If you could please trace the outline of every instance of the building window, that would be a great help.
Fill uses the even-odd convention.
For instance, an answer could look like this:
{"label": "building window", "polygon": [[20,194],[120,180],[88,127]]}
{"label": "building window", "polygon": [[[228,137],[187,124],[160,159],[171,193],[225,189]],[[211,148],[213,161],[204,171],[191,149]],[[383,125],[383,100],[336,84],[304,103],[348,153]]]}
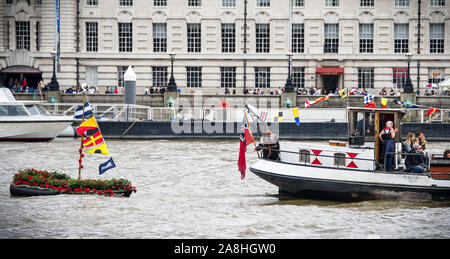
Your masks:
{"label": "building window", "polygon": [[395,24],[394,27],[394,52],[397,53],[408,53],[409,47],[409,24]]}
{"label": "building window", "polygon": [[98,0],[87,0],[87,5],[90,6],[97,6],[98,4]]}
{"label": "building window", "polygon": [[42,0],[35,0],[35,5],[42,5]]}
{"label": "building window", "polygon": [[430,53],[444,53],[444,40],[445,36],[444,31],[445,31],[445,27],[443,23],[435,24],[431,23],[430,26]]}
{"label": "building window", "polygon": [[89,52],[97,52],[98,50],[98,23],[96,22],[86,22],[86,51]]}
{"label": "building window", "polygon": [[133,0],[120,0],[120,6],[133,6]]}
{"label": "building window", "polygon": [[269,53],[270,51],[270,28],[269,24],[256,24],[256,52],[259,53]]}
{"label": "building window", "polygon": [[201,0],[188,0],[188,6],[197,7],[201,6]]}
{"label": "building window", "polygon": [[393,68],[393,87],[398,89],[403,88],[406,83],[406,79],[408,75],[408,69],[403,67],[404,68],[400,68]]}
{"label": "building window", "polygon": [[198,88],[202,87],[202,67],[186,67],[187,77],[187,85],[185,85],[189,88]]}
{"label": "building window", "polygon": [[445,68],[430,68],[429,70],[428,79],[428,83],[432,83],[437,84],[445,80]]}
{"label": "building window", "polygon": [[360,0],[360,6],[363,7],[373,7],[374,5],[374,0]]}
{"label": "building window", "polygon": [[308,150],[299,150],[299,162],[302,163],[310,163],[310,151]]}
{"label": "building window", "polygon": [[117,69],[118,83],[118,87],[124,87],[124,75],[128,67],[129,66],[118,66]]}
{"label": "building window", "polygon": [[303,67],[293,67],[293,70],[291,75],[292,79],[292,84],[293,82],[294,87],[299,88],[304,88],[305,84],[305,68]]}
{"label": "building window", "polygon": [[256,3],[258,7],[270,7],[270,0],[257,0]]}
{"label": "building window", "polygon": [[255,67],[255,88],[270,88],[270,67]]}
{"label": "building window", "polygon": [[153,87],[165,87],[167,83],[168,79],[168,67],[154,66],[152,68],[152,75]]}
{"label": "building window", "polygon": [[292,24],[292,52],[295,53],[303,53],[304,51],[304,24]]}
{"label": "building window", "polygon": [[154,23],[153,26],[153,51],[156,52],[167,52],[167,24],[165,23]]}
{"label": "building window", "polygon": [[324,53],[338,53],[339,43],[339,25],[337,24],[325,24],[325,36]]}
{"label": "building window", "polygon": [[187,48],[188,52],[197,52],[195,53],[201,52],[201,24],[187,24],[187,44],[188,44]]}
{"label": "building window", "polygon": [[368,89],[369,88],[374,88],[374,68],[358,68],[358,88]]}
{"label": "building window", "polygon": [[325,6],[330,7],[335,7],[339,6],[339,0],[325,0]]}
{"label": "building window", "polygon": [[344,166],[345,168],[346,164],[346,154],[342,153],[335,153],[334,156],[334,165],[338,167],[340,166]]}
{"label": "building window", "polygon": [[167,0],[154,0],[153,3],[154,6],[167,6]]}
{"label": "building window", "polygon": [[12,4],[13,2],[13,0],[6,0],[6,4]]}
{"label": "building window", "polygon": [[395,6],[409,6],[409,0],[395,0]]}
{"label": "building window", "polygon": [[236,88],[236,67],[222,67],[220,68],[221,72],[221,88]]}
{"label": "building window", "polygon": [[85,68],[86,70],[85,75],[85,79],[88,86],[97,86],[98,82],[98,70],[97,66],[86,66]]}
{"label": "building window", "polygon": [[293,7],[304,7],[304,0],[292,0],[293,2]]}
{"label": "building window", "polygon": [[222,52],[225,53],[234,53],[236,44],[235,43],[235,24],[222,24],[221,28],[222,32]]}
{"label": "building window", "polygon": [[36,51],[40,51],[40,23],[38,20],[36,23]]}
{"label": "building window", "polygon": [[430,6],[445,6],[445,0],[430,0]]}
{"label": "building window", "polygon": [[236,0],[222,0],[222,7],[235,7],[236,5]]}
{"label": "building window", "polygon": [[359,29],[360,40],[359,49],[360,53],[373,53],[373,45],[374,29],[373,24],[360,24]]}
{"label": "building window", "polygon": [[24,49],[29,51],[30,49],[30,22],[22,22],[16,21],[16,48],[19,49]]}
{"label": "building window", "polygon": [[132,23],[119,23],[119,52],[132,52],[133,46],[133,44]]}

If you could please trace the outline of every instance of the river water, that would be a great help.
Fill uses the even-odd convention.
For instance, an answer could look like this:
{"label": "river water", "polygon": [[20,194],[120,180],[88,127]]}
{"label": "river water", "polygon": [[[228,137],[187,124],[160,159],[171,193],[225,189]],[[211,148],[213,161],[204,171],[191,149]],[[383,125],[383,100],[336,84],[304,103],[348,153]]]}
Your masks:
{"label": "river water", "polygon": [[[79,139],[61,138],[48,143],[0,143],[0,238],[223,238],[423,238],[450,238],[450,202],[370,201],[351,203],[320,201],[302,199],[282,200],[276,197],[278,189],[248,171],[245,179],[241,181],[237,166],[239,144],[238,140],[185,141],[173,140],[132,141],[110,140],[106,142],[117,167],[102,175],[98,176],[98,166],[109,158],[96,154],[88,154],[84,161],[85,168],[81,178],[107,179],[125,177],[139,190],[129,198],[115,198],[86,195],[67,195],[32,197],[10,197],[9,184],[15,171],[26,168],[47,169],[57,168],[76,178],[78,173],[77,166]],[[450,143],[429,143],[431,150],[441,151],[450,147]],[[247,154],[247,168],[256,160],[257,156],[250,145]]]}

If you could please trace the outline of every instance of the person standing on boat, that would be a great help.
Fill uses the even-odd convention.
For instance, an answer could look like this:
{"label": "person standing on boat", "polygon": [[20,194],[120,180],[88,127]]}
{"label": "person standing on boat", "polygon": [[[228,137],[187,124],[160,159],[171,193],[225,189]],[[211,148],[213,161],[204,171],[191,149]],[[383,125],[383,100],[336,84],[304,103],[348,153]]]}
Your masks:
{"label": "person standing on boat", "polygon": [[[266,134],[261,137],[259,149],[262,149],[263,153],[263,157],[269,159],[273,160],[277,160],[279,155],[279,150],[278,152],[279,146],[279,139],[277,135],[272,133],[271,130],[267,130]],[[276,150],[271,150],[274,149]]]}
{"label": "person standing on boat", "polygon": [[383,145],[382,148],[381,157],[385,157],[386,172],[387,171],[392,171],[393,159],[394,154],[395,150],[395,135],[398,130],[398,129],[393,128],[393,123],[392,121],[388,121],[385,128],[383,129],[379,135],[379,137]]}

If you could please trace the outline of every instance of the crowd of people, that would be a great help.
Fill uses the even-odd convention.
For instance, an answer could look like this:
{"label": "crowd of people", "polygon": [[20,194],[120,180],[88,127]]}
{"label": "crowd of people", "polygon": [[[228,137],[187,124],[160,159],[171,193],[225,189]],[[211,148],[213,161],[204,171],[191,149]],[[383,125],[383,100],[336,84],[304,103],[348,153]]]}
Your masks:
{"label": "crowd of people", "polygon": [[163,94],[167,91],[167,87],[153,87],[153,86],[149,88],[145,86],[143,94],[146,95],[151,94],[151,95],[155,94],[153,95]]}
{"label": "crowd of people", "polygon": [[[21,80],[10,78],[10,79],[7,86],[14,92],[17,93],[35,93],[35,92],[39,93],[40,90],[39,87],[29,85],[27,79],[25,78],[22,80]],[[42,80],[40,83],[41,84]]]}

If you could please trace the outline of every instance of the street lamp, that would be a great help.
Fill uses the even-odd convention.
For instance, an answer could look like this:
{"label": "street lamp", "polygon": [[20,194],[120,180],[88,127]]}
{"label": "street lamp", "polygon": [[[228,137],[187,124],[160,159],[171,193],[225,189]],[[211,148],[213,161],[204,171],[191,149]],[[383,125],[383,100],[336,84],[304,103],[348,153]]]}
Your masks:
{"label": "street lamp", "polygon": [[404,87],[404,92],[407,93],[413,93],[413,87],[410,76],[410,62],[413,55],[412,54],[408,52],[405,56],[406,56],[408,63],[407,74],[406,81]]}
{"label": "street lamp", "polygon": [[292,83],[291,71],[292,65],[292,58],[293,54],[290,52],[289,51],[287,55],[288,59],[288,75],[287,80],[285,86],[285,92],[290,93],[290,92],[294,92],[294,87]]}
{"label": "street lamp", "polygon": [[53,64],[53,74],[50,82],[48,85],[48,89],[51,91],[59,91],[59,84],[56,77],[56,63],[57,53],[55,49],[53,49],[53,51],[51,53]]}
{"label": "street lamp", "polygon": [[174,70],[173,65],[176,54],[172,51],[169,55],[170,56],[171,66],[171,76],[169,80],[167,91],[170,92],[177,92],[177,86],[175,82],[174,75]]}

